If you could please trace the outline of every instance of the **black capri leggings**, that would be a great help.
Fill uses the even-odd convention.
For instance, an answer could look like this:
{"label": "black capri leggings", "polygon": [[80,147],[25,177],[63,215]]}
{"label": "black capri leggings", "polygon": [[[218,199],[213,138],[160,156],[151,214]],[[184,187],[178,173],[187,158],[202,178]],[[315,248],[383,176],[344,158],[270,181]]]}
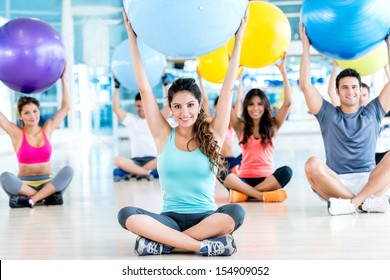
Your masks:
{"label": "black capri leggings", "polygon": [[[279,183],[282,188],[283,188],[288,184],[292,177],[293,173],[292,169],[288,166],[283,166],[277,169],[276,169],[274,173],[272,174],[276,179]],[[258,178],[240,178],[241,180],[250,185],[253,187],[264,181],[267,177],[260,177]],[[225,174],[221,174],[219,180],[223,185],[223,183],[226,178],[231,172],[230,171]]]}
{"label": "black capri leggings", "polygon": [[183,214],[172,212],[164,212],[160,214],[150,212],[140,208],[129,206],[121,209],[118,214],[118,221],[123,228],[126,229],[125,223],[128,218],[133,215],[146,215],[151,217],[163,224],[173,229],[181,232],[197,224],[209,216],[216,213],[223,213],[228,215],[235,221],[235,226],[233,232],[241,226],[244,220],[245,214],[245,210],[241,205],[237,204],[228,204],[220,207],[214,211],[209,211],[201,213],[189,214]]}

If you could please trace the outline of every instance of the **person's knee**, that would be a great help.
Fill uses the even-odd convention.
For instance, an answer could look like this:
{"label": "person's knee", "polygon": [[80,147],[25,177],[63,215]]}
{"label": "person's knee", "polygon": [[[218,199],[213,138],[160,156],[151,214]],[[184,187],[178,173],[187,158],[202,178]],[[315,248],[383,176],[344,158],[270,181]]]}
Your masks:
{"label": "person's knee", "polygon": [[286,179],[287,177],[289,181],[291,179],[293,175],[293,171],[289,166],[285,166],[284,171],[286,175]]}
{"label": "person's knee", "polygon": [[74,172],[73,168],[69,166],[66,166],[61,169],[51,181],[51,183],[57,192],[62,192],[68,187],[71,182],[73,178]]}
{"label": "person's knee", "polygon": [[229,226],[229,230],[231,230],[227,233],[230,233],[234,231],[240,227],[243,223],[245,216],[245,211],[243,207],[241,205],[237,204],[229,204],[223,206],[219,208],[218,212],[226,214],[229,216],[229,221],[233,221],[233,223],[229,223],[232,227]]}
{"label": "person's knee", "polygon": [[243,224],[245,216],[245,211],[243,207],[241,205],[237,204],[230,204],[233,206],[232,211],[233,209],[234,216],[233,218],[235,222],[235,225],[234,230],[235,230],[241,226]]}
{"label": "person's knee", "polygon": [[61,171],[62,173],[66,174],[67,177],[71,179],[73,178],[74,174],[74,170],[73,168],[69,166],[66,166],[62,168]]}
{"label": "person's knee", "polygon": [[20,180],[19,181],[15,175],[9,172],[5,172],[0,175],[0,183],[4,190],[8,195],[17,195],[19,192],[21,188],[23,183]]}
{"label": "person's knee", "polygon": [[15,176],[12,173],[8,172],[3,172],[0,176],[0,182],[3,187],[11,180],[12,176]]}
{"label": "person's knee", "polygon": [[274,175],[276,179],[279,183],[282,188],[287,185],[290,181],[293,175],[293,173],[292,169],[288,166],[283,166],[275,171]]}
{"label": "person's knee", "polygon": [[114,165],[114,166],[119,167],[120,163],[120,157],[115,157],[113,161]]}
{"label": "person's knee", "polygon": [[129,229],[126,227],[127,221],[130,217],[131,217],[136,214],[140,214],[137,212],[137,208],[129,206],[123,208],[119,211],[117,216],[119,224],[125,229]]}
{"label": "person's knee", "polygon": [[311,174],[317,172],[319,172],[321,166],[321,162],[318,158],[314,157],[310,157],[307,161],[305,165],[305,170],[306,174]]}

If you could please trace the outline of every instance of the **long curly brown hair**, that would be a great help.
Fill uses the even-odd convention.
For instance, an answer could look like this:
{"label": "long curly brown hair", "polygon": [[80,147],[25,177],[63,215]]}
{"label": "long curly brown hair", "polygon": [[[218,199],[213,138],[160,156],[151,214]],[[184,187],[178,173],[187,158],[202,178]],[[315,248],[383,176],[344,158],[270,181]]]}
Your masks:
{"label": "long curly brown hair", "polygon": [[[193,127],[194,141],[198,145],[201,152],[209,158],[210,162],[210,170],[219,176],[222,171],[226,171],[226,162],[220,154],[221,147],[219,146],[217,141],[215,137],[209,128],[211,120],[211,118],[205,113],[203,105],[202,105],[198,116]],[[196,83],[195,79],[191,78],[180,78],[175,80],[171,86],[168,91],[168,103],[170,107],[174,96],[179,93],[185,91],[192,93],[199,103],[199,105],[202,99],[202,95],[199,87]]]}
{"label": "long curly brown hair", "polygon": [[258,88],[254,88],[249,91],[246,95],[243,104],[243,109],[242,116],[244,123],[243,139],[241,140],[239,144],[246,145],[250,136],[254,133],[254,123],[248,112],[248,107],[253,97],[257,96],[261,99],[264,106],[264,112],[260,120],[259,128],[259,132],[261,139],[261,143],[264,148],[268,143],[272,143],[272,139],[275,134],[275,119],[272,115],[272,109],[268,98],[264,91]]}

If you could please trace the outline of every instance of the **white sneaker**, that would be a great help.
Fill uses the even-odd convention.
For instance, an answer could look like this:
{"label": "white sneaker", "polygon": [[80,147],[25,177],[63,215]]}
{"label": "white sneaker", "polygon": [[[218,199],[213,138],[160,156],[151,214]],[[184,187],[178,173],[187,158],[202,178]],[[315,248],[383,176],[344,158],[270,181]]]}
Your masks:
{"label": "white sneaker", "polygon": [[385,195],[384,195],[380,197],[370,197],[366,199],[362,205],[362,209],[364,212],[368,212],[381,213],[390,212],[390,207],[389,196]]}
{"label": "white sneaker", "polygon": [[330,215],[346,215],[350,214],[357,213],[354,204],[353,204],[351,199],[331,198],[329,198],[328,205],[328,211]]}

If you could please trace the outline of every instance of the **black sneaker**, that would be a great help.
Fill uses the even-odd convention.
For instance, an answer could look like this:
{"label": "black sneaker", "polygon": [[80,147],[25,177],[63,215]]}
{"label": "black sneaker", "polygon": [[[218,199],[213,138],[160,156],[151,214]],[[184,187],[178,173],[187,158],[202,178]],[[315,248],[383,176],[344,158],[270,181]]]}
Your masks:
{"label": "black sneaker", "polygon": [[32,208],[32,206],[29,202],[29,198],[25,196],[11,195],[10,197],[9,204],[10,208],[23,208],[27,207]]}
{"label": "black sneaker", "polygon": [[147,175],[136,175],[136,180],[139,181],[143,179],[147,179],[145,180],[150,181],[154,179],[154,176],[151,174]]}
{"label": "black sneaker", "polygon": [[43,203],[48,206],[49,205],[62,205],[63,203],[63,199],[62,194],[61,192],[57,192],[47,197],[43,200]]}

